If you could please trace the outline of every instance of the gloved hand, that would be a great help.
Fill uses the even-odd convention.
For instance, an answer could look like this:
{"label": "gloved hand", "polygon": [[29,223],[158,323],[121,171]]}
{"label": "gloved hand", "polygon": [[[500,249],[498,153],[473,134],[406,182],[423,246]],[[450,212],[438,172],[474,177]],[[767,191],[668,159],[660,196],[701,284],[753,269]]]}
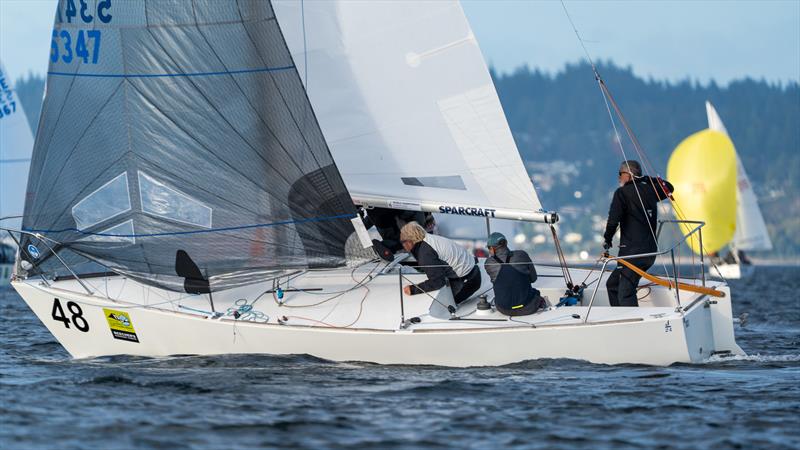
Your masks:
{"label": "gloved hand", "polygon": [[611,242],[607,241],[605,241],[603,245],[603,249],[606,251],[607,251],[613,246]]}

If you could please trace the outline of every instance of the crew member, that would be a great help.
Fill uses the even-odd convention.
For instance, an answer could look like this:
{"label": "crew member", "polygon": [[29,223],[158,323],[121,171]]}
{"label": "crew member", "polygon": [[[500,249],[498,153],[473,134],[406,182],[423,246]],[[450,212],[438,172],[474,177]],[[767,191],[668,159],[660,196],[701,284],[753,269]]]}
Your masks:
{"label": "crew member", "polygon": [[[612,247],[612,240],[619,226],[621,233],[618,256],[625,256],[657,252],[656,230],[657,224],[657,203],[669,197],[674,188],[668,181],[643,175],[640,164],[634,160],[625,160],[620,166],[618,174],[619,188],[615,191],[610,208],[604,238],[604,247],[606,251]],[[606,283],[610,306],[638,306],[636,291],[641,277],[632,270],[619,263]],[[625,260],[644,271],[650,268],[656,260],[655,256]]]}
{"label": "crew member", "polygon": [[507,238],[499,232],[493,232],[488,239],[487,246],[491,255],[486,261],[484,266],[493,283],[495,296],[494,305],[500,313],[510,316],[522,316],[532,314],[545,306],[546,302],[541,296],[539,291],[531,286],[537,279],[537,274],[534,266],[527,252],[520,250],[510,250],[507,245]]}
{"label": "crew member", "polygon": [[402,226],[413,221],[421,225],[425,225],[428,218],[425,213],[418,211],[409,211],[375,207],[367,211],[367,215],[363,219],[364,225],[368,229],[374,225],[383,240],[373,240],[373,248],[380,257],[388,261],[392,261],[394,253],[398,251],[402,248],[400,241],[400,230]]}
{"label": "crew member", "polygon": [[466,300],[479,289],[481,282],[480,272],[475,259],[466,249],[450,239],[428,233],[417,222],[410,222],[401,229],[400,237],[403,248],[415,257],[419,268],[427,275],[428,279],[417,285],[408,285],[403,288],[403,292],[407,295],[415,295],[440,289],[449,283],[456,305]]}

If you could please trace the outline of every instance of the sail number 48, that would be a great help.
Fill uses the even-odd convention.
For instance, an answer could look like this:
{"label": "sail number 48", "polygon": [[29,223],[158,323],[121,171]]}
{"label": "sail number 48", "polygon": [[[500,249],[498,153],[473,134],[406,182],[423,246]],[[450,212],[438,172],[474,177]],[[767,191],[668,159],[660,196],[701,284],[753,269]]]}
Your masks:
{"label": "sail number 48", "polygon": [[72,315],[68,318],[63,309],[59,299],[55,297],[51,315],[51,317],[56,321],[62,322],[66,328],[70,329],[70,324],[74,325],[76,329],[82,332],[89,332],[89,324],[83,316],[83,312],[79,304],[69,300],[66,304],[67,310]]}

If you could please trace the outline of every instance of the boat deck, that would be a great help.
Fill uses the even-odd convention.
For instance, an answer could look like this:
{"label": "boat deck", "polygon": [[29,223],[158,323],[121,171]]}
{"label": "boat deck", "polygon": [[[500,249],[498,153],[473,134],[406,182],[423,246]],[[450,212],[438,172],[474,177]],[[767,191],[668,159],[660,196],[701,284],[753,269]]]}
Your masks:
{"label": "boat deck", "polygon": [[[554,308],[566,288],[560,267],[537,266],[539,278],[534,285],[548,300],[550,307],[533,315],[510,318],[495,311],[477,311],[478,295],[486,294],[490,301],[493,296],[490,282],[484,270],[482,286],[473,298],[459,305],[453,317],[446,309],[453,304],[449,289],[411,296],[403,295],[401,308],[400,275],[396,269],[388,273],[380,273],[387,264],[373,262],[354,269],[337,269],[301,272],[276,280],[284,292],[282,300],[278,298],[273,280],[214,293],[210,300],[208,295],[195,295],[173,292],[144,285],[121,276],[112,276],[84,279],[96,296],[110,299],[120,304],[120,308],[154,308],[172,312],[204,316],[224,320],[237,320],[258,323],[379,330],[396,330],[402,328],[414,330],[467,329],[560,326],[583,323],[589,310],[588,305],[600,272],[586,269],[571,269],[572,278],[577,281],[587,279],[587,287],[581,304],[573,307]],[[609,308],[605,287],[606,272],[596,295],[589,318],[590,323],[642,320],[662,317],[674,312],[677,305],[674,291],[660,286],[650,286],[646,279],[641,282],[639,308]],[[402,271],[402,285],[425,281],[425,276],[405,266]],[[51,284],[52,288],[84,293],[76,280],[62,280]],[[702,295],[681,291],[681,304],[685,306]],[[710,287],[721,283],[709,282]]]}

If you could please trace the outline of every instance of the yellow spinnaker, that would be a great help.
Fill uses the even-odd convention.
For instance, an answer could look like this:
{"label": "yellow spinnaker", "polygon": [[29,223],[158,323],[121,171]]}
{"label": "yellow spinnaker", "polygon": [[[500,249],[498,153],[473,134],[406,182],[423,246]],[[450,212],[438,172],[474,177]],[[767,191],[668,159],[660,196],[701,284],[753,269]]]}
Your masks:
{"label": "yellow spinnaker", "polygon": [[[737,202],[736,193],[736,152],[732,142],[728,136],[720,132],[707,129],[691,135],[679,144],[673,152],[668,163],[667,178],[674,186],[674,196],[677,204],[687,220],[700,220],[706,223],[702,230],[703,246],[706,253],[716,252],[732,240],[735,231]],[[699,240],[695,238],[688,241],[693,251],[700,254]],[[694,227],[690,225],[680,226],[685,235]]]}

